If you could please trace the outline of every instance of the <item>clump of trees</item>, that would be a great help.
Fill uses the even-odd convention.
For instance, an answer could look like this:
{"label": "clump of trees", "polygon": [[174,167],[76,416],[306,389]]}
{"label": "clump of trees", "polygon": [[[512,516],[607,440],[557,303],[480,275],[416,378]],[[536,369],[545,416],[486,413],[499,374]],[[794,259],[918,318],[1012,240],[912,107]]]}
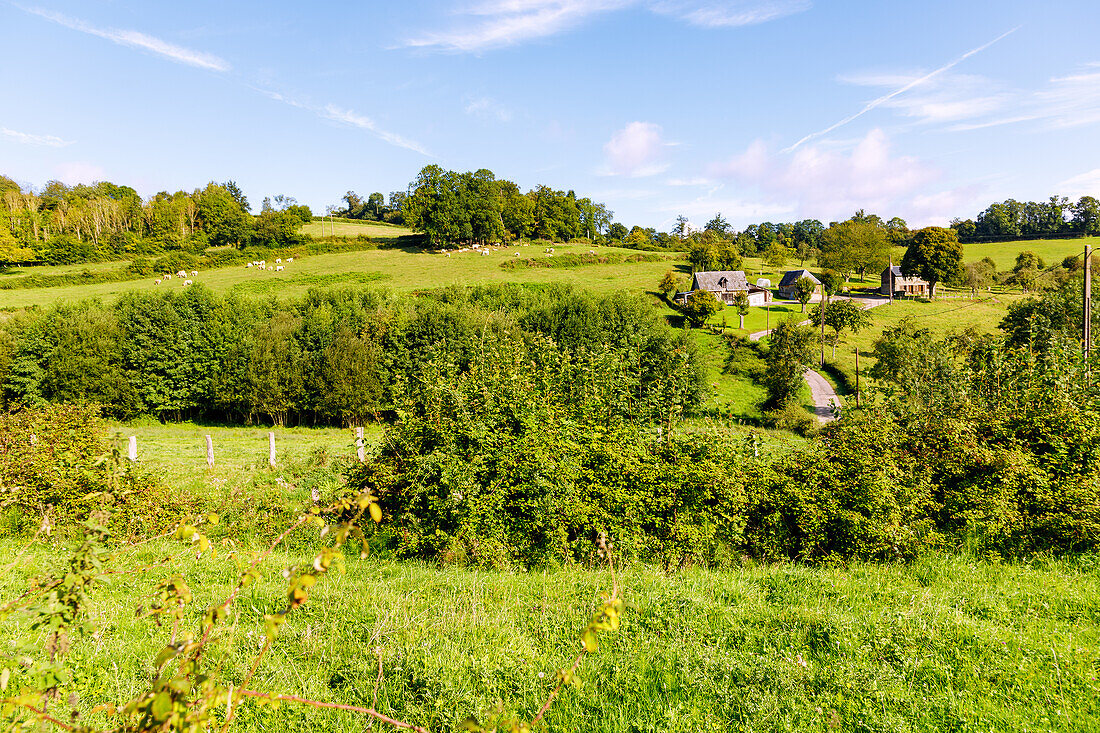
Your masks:
{"label": "clump of trees", "polygon": [[408,384],[430,369],[459,374],[471,368],[477,353],[494,345],[516,358],[541,363],[539,377],[554,381],[570,399],[587,400],[597,393],[604,395],[601,409],[618,410],[633,421],[666,420],[669,401],[690,412],[701,394],[702,373],[693,347],[682,332],[669,327],[643,298],[624,295],[596,296],[566,288],[531,290],[515,287],[456,289],[423,297],[395,296],[372,290],[313,291],[300,300],[272,301],[218,296],[198,284],[179,292],[129,293],[110,305],[90,301],[21,314],[0,324],[0,385],[3,407],[66,402],[97,402],[115,417],[151,415],[164,419],[202,418],[233,422],[288,424],[360,424],[392,414]]}
{"label": "clump of trees", "polygon": [[63,264],[156,254],[172,250],[200,253],[207,247],[286,246],[303,241],[297,230],[312,217],[309,208],[284,195],[264,200],[261,213],[252,217],[248,200],[234,182],[214,183],[193,191],[161,192],[144,201],[133,188],[108,182],[70,186],[53,180],[39,191],[22,188],[10,178],[0,175],[0,265],[37,262]]}
{"label": "clump of trees", "polygon": [[463,243],[493,243],[532,238],[559,242],[583,238],[589,241],[602,241],[611,224],[612,214],[604,205],[585,198],[578,198],[573,191],[557,191],[541,185],[525,193],[513,182],[499,179],[487,169],[463,173],[446,170],[436,165],[429,165],[420,171],[401,207],[405,223],[425,235],[434,246],[447,246]]}
{"label": "clump of trees", "polygon": [[1091,235],[1100,234],[1100,201],[1091,196],[1082,196],[1075,203],[1063,196],[1053,195],[1047,201],[1025,202],[1009,199],[991,204],[974,219],[952,219],[951,226],[963,241],[1003,240],[1072,235]]}

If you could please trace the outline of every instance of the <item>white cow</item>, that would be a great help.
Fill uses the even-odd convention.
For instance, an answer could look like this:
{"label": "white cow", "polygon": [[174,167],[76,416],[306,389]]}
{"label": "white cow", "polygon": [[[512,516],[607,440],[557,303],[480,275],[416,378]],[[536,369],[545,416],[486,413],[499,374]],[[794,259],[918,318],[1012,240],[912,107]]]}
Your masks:
{"label": "white cow", "polygon": [[161,284],[162,280],[162,279],[158,279],[160,278],[154,280],[154,284],[157,285]]}
{"label": "white cow", "polygon": [[188,279],[184,281],[184,285],[187,286],[193,285],[192,284],[192,280]]}
{"label": "white cow", "polygon": [[282,259],[280,258],[278,258],[275,260],[276,264],[280,264],[282,263]]}
{"label": "white cow", "polygon": [[278,264],[275,268],[276,271],[283,271],[284,267],[285,266],[279,265]]}
{"label": "white cow", "polygon": [[287,262],[290,263],[292,263],[294,260],[294,258],[292,257],[288,258],[287,257]]}
{"label": "white cow", "polygon": [[252,268],[254,265],[254,263],[250,262],[246,264],[246,268]]}
{"label": "white cow", "polygon": [[187,273],[187,272],[182,270],[176,273],[177,277],[182,277],[180,278],[186,277]]}
{"label": "white cow", "polygon": [[190,272],[193,278],[194,277],[198,275],[198,271],[194,271],[194,270]]}
{"label": "white cow", "polygon": [[172,279],[173,275],[169,273],[164,275],[164,279],[168,279],[168,280]]}

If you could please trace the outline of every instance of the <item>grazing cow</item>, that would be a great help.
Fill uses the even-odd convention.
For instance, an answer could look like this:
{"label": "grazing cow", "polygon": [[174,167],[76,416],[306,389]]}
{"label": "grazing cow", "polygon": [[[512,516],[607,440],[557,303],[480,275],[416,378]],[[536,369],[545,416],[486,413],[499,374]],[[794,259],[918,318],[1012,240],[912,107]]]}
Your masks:
{"label": "grazing cow", "polygon": [[254,265],[254,263],[250,262],[246,264],[246,268],[252,268]]}
{"label": "grazing cow", "polygon": [[276,264],[280,264],[282,263],[282,259],[280,258],[278,258],[275,260]]}
{"label": "grazing cow", "polygon": [[180,278],[186,277],[187,273],[187,272],[182,270],[176,273],[177,277],[182,277]]}
{"label": "grazing cow", "polygon": [[172,279],[173,275],[169,273],[164,275],[164,279],[168,279],[168,280]]}
{"label": "grazing cow", "polygon": [[192,284],[192,280],[188,279],[184,281],[184,285],[187,286],[193,285]]}
{"label": "grazing cow", "polygon": [[288,258],[287,257],[287,262],[290,263],[292,263],[294,260],[294,258],[292,257]]}
{"label": "grazing cow", "polygon": [[276,271],[283,271],[284,267],[285,266],[279,265],[278,264],[275,268]]}
{"label": "grazing cow", "polygon": [[191,273],[192,277],[194,277],[198,275],[198,271],[194,271],[194,269]]}
{"label": "grazing cow", "polygon": [[259,269],[262,270],[266,270],[266,265],[262,263],[259,265]]}
{"label": "grazing cow", "polygon": [[157,285],[161,284],[162,280],[158,278],[154,280],[154,284]]}

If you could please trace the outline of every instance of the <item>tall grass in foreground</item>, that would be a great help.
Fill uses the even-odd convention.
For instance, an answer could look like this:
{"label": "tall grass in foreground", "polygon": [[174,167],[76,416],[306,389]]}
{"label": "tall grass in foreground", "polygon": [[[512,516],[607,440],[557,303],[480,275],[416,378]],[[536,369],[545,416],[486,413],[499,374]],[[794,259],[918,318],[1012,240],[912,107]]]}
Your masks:
{"label": "tall grass in foreground", "polygon": [[[696,569],[666,575],[644,565],[625,568],[621,583],[629,608],[620,634],[606,638],[580,671],[585,684],[565,692],[545,716],[550,731],[649,731],[1083,731],[1100,729],[1100,562],[1096,558],[1003,565],[956,556],[930,556],[909,564],[854,564],[846,567],[752,566],[722,573]],[[309,603],[289,618],[252,684],[260,689],[355,705],[371,706],[437,731],[454,730],[466,716],[490,710],[498,701],[530,720],[554,684],[553,673],[577,653],[577,636],[607,586],[607,575],[575,568],[513,573],[349,559],[347,573],[318,584]],[[237,574],[224,552],[235,544],[227,538],[214,561],[183,560],[144,575],[115,578],[93,593],[89,616],[100,631],[75,641],[69,657],[77,669],[81,708],[130,698],[147,685],[153,659],[171,633],[133,615],[145,592],[172,572],[182,573],[196,594],[196,610],[224,595]],[[240,596],[237,620],[226,628],[236,651],[225,661],[229,678],[240,678],[264,638],[263,617],[285,603],[286,583],[271,573]],[[247,703],[238,712],[235,730],[361,730],[368,721],[350,713]],[[0,582],[0,598],[12,599],[31,577],[64,561],[65,549],[37,547]],[[0,666],[16,667],[22,649],[42,642],[17,615],[0,624]],[[150,545],[136,561],[164,558],[170,548]],[[295,562],[299,555],[276,555],[266,564],[269,570]],[[16,544],[4,541],[0,553],[13,556]]]}

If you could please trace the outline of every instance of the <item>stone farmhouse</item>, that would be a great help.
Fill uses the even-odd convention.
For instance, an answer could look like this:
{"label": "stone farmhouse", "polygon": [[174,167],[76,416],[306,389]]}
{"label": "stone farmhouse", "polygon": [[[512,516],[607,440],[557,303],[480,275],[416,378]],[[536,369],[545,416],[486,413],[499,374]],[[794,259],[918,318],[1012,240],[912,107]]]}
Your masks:
{"label": "stone farmhouse", "polygon": [[764,305],[773,298],[770,290],[749,284],[746,275],[743,271],[706,271],[694,273],[691,291],[676,294],[676,299],[682,303],[686,303],[687,297],[690,293],[696,290],[705,290],[710,292],[722,302],[727,305],[732,304],[735,296],[738,292],[744,292],[748,294],[750,305]]}
{"label": "stone farmhouse", "polygon": [[881,274],[881,281],[880,294],[888,296],[892,294],[898,296],[922,296],[926,297],[929,295],[930,283],[918,277],[906,277],[899,265],[894,265],[885,269]]}

